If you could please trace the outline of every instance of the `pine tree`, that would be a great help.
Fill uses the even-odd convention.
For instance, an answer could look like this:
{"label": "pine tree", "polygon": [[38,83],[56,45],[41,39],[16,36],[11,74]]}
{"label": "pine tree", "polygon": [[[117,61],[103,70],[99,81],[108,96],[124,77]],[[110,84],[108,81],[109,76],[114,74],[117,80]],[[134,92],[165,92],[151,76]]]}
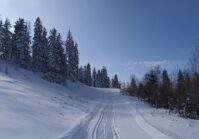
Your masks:
{"label": "pine tree", "polygon": [[48,65],[47,72],[45,74],[45,78],[50,81],[53,82],[56,80],[56,76],[58,75],[56,75],[59,71],[59,63],[57,63],[56,55],[57,49],[56,51],[57,43],[57,31],[54,27],[54,29],[50,30],[49,39],[48,37],[49,42],[49,46],[47,47],[49,47],[48,60]]}
{"label": "pine tree", "polygon": [[79,59],[78,46],[76,42],[75,44],[72,36],[70,30],[69,31],[67,36],[66,45],[66,51],[67,59],[68,71],[67,69],[68,73],[68,77],[73,80],[77,80],[78,78],[78,71]]}
{"label": "pine tree", "polygon": [[92,85],[93,87],[97,87],[96,84],[97,80],[97,76],[96,69],[94,67],[92,74]]}
{"label": "pine tree", "polygon": [[84,69],[82,67],[81,65],[78,71],[78,80],[82,83],[84,83]]}
{"label": "pine tree", "polygon": [[97,71],[96,80],[96,87],[102,87],[101,75],[101,71],[99,70]]}
{"label": "pine tree", "polygon": [[15,28],[14,32],[13,41],[13,48],[12,55],[15,62],[20,64],[22,66],[26,68],[30,65],[30,50],[29,46],[31,42],[30,39],[30,29],[27,23],[25,23],[24,19],[19,18],[19,19],[15,24],[14,28]]}
{"label": "pine tree", "polygon": [[43,37],[43,28],[42,23],[39,17],[38,17],[35,22],[34,25],[34,35],[33,39],[32,52],[33,65],[33,69],[36,71],[40,71],[44,72],[43,66],[44,62],[43,64],[44,59],[43,61],[44,56],[43,58],[44,49],[43,40],[42,41]]}
{"label": "pine tree", "polygon": [[172,85],[170,80],[168,76],[167,70],[163,70],[162,77],[162,82],[160,92],[160,103],[162,104],[159,104],[163,107],[168,108],[169,96],[172,97],[171,93],[172,89]]}
{"label": "pine tree", "polygon": [[3,41],[4,37],[3,30],[3,23],[1,19],[0,20],[0,55],[2,55],[4,50],[3,49]]}
{"label": "pine tree", "polygon": [[93,85],[92,84],[91,72],[91,68],[89,62],[86,67],[86,78],[87,78],[86,82],[87,80],[86,84],[89,86]]}
{"label": "pine tree", "polygon": [[137,94],[138,89],[136,80],[134,76],[133,76],[131,80],[130,86],[128,88],[128,92],[129,92],[131,96],[136,96]]}
{"label": "pine tree", "polygon": [[73,48],[74,49],[73,52],[74,53],[73,56],[73,66],[74,76],[77,81],[78,77],[78,72],[79,62],[79,58],[78,45],[76,42]]}
{"label": "pine tree", "polygon": [[48,67],[49,51],[48,43],[47,32],[45,28],[43,28],[42,37],[42,41],[41,39],[42,43],[42,55],[41,59],[42,67],[42,71],[45,73],[46,72]]}
{"label": "pine tree", "polygon": [[3,32],[4,35],[2,36],[4,36],[2,44],[3,49],[4,57],[6,60],[10,60],[11,58],[12,45],[11,41],[12,43],[12,34],[10,30],[11,26],[9,19],[6,19],[4,24],[3,27],[4,25]]}
{"label": "pine tree", "polygon": [[111,81],[112,85],[111,84],[112,88],[120,88],[121,87],[117,76],[115,73],[113,80],[112,78],[112,83]]}
{"label": "pine tree", "polygon": [[67,66],[66,55],[64,53],[63,43],[61,37],[60,32],[57,37],[57,47],[56,51],[57,49],[56,61],[58,62],[59,66],[58,73],[59,71],[60,77],[60,81],[63,82],[64,82],[67,76]]}
{"label": "pine tree", "polygon": [[155,67],[154,69],[150,70],[150,72],[145,75],[145,86],[146,88],[149,101],[151,104],[156,106],[157,109],[159,106],[159,95],[160,91],[159,93],[160,77],[161,71],[159,66]]}
{"label": "pine tree", "polygon": [[185,101],[186,97],[186,92],[185,83],[184,76],[181,70],[179,70],[177,79],[176,90],[177,104],[177,106],[178,110],[182,110],[183,106],[182,106]]}
{"label": "pine tree", "polygon": [[86,80],[88,80],[87,75],[87,66],[85,65],[83,69],[83,82],[85,85],[88,81]]}
{"label": "pine tree", "polygon": [[110,80],[108,76],[106,68],[103,66],[101,70],[101,87],[108,88],[110,87]]}

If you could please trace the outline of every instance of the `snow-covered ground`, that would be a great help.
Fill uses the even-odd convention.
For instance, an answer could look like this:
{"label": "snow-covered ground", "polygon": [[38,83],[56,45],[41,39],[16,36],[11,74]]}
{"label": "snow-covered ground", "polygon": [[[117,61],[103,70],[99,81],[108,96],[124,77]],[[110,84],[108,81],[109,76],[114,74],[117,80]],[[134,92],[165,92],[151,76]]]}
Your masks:
{"label": "snow-covered ground", "polygon": [[[64,86],[47,82],[43,80],[36,74],[6,63],[0,61],[0,139],[133,139],[131,138],[140,139],[199,139],[199,121],[181,118],[173,114],[169,115],[167,111],[163,109],[156,110],[145,103],[139,101],[135,98],[121,95],[118,89],[98,89],[86,86],[79,83],[73,83],[69,82]],[[7,75],[5,72],[7,66]]]}

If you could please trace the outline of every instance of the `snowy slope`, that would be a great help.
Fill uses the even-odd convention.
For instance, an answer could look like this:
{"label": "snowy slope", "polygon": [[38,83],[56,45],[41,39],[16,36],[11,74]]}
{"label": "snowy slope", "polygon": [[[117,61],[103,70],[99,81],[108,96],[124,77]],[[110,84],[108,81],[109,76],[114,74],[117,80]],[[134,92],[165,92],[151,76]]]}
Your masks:
{"label": "snowy slope", "polygon": [[[174,115],[169,115],[166,110],[156,110],[144,103],[139,101],[135,98],[121,95],[117,89],[98,89],[86,86],[79,83],[74,83],[68,82],[66,86],[50,83],[41,79],[37,74],[0,61],[0,139],[88,139],[130,139],[134,138],[139,139],[195,139],[199,138],[199,121],[181,118]],[[7,68],[9,73],[5,74],[5,69]]]}

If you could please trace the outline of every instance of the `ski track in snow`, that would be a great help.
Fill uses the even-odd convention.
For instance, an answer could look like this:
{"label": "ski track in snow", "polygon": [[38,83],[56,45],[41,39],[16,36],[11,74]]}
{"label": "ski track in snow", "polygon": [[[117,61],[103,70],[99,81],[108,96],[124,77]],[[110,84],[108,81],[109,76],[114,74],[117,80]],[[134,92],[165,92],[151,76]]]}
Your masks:
{"label": "ski track in snow", "polygon": [[136,122],[140,127],[141,128],[153,138],[151,139],[172,139],[172,138],[164,134],[154,127],[149,124],[142,116],[143,115],[141,115],[137,112],[135,108],[133,108],[130,113],[134,116]]}
{"label": "ski track in snow", "polygon": [[[66,135],[61,139],[72,139],[87,138],[89,139],[89,137],[92,139],[120,139],[119,134],[117,131],[116,122],[115,118],[117,113],[113,109],[117,109],[117,105],[114,105],[114,101],[110,101],[113,103],[100,104],[96,105],[91,112],[87,115],[85,119],[84,119],[79,123]],[[130,102],[126,107],[128,106],[127,111],[127,112],[131,114],[133,120],[128,122],[132,122],[132,121],[136,122],[131,124],[137,124],[140,129],[144,131],[148,136],[149,134],[149,138],[156,139],[172,139],[172,138],[166,135],[151,125],[143,118],[141,114],[139,114],[134,107],[133,108]],[[95,120],[95,122],[93,126],[92,123],[94,120]],[[128,108],[131,107],[131,109]]]}

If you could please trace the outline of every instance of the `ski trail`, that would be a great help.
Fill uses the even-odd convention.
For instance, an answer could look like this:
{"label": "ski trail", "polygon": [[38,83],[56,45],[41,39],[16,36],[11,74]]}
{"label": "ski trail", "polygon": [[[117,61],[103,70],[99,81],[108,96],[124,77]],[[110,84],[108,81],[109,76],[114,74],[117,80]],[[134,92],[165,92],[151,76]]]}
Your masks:
{"label": "ski trail", "polygon": [[112,128],[115,138],[115,139],[119,139],[119,135],[117,131],[116,130],[116,124],[115,120],[116,112],[114,110],[113,115],[113,123]]}
{"label": "ski trail", "polygon": [[87,129],[91,120],[99,113],[100,109],[98,105],[96,105],[87,115],[83,120],[74,127],[61,138],[62,139],[73,139],[86,138],[88,136]]}
{"label": "ski trail", "polygon": [[92,132],[92,139],[96,139],[96,132],[98,131],[99,125],[100,125],[103,118],[103,114],[104,110],[103,109],[98,120],[94,127],[93,131]]}
{"label": "ski trail", "polygon": [[113,117],[114,119],[113,112],[113,107],[109,104],[107,104],[102,111],[93,129],[92,134],[92,139],[119,139],[116,135],[113,130]]}
{"label": "ski trail", "polygon": [[142,115],[139,114],[136,110],[132,104],[132,108],[134,109],[131,109],[130,113],[133,115],[136,122],[139,126],[141,129],[142,129],[152,137],[150,138],[157,139],[172,139],[172,138],[164,134],[154,127],[149,124],[142,116]]}

